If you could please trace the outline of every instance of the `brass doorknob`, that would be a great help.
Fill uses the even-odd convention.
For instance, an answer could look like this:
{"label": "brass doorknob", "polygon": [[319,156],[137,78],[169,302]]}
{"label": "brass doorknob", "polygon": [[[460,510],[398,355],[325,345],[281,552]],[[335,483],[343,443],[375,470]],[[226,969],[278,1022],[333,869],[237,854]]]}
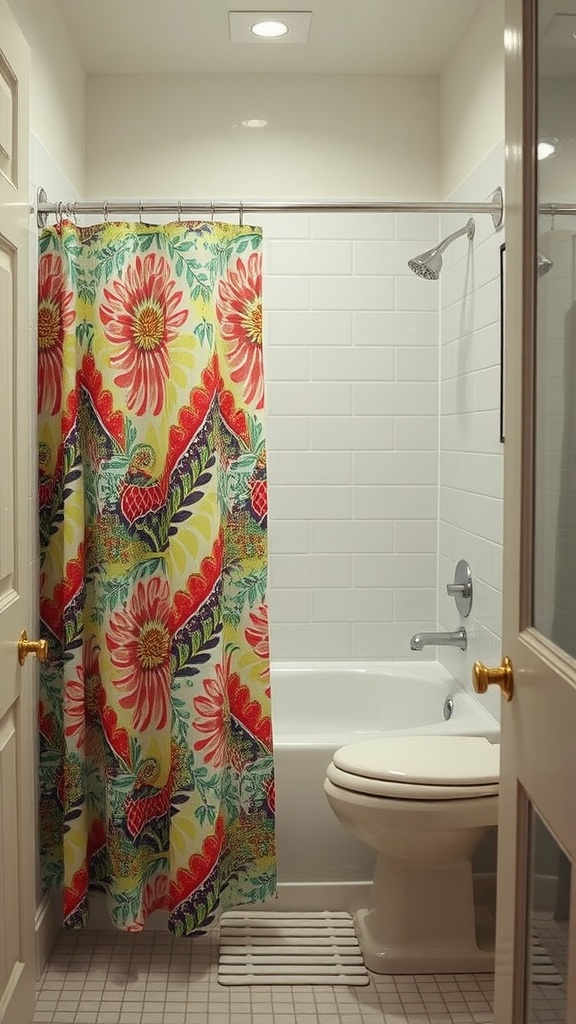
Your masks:
{"label": "brass doorknob", "polygon": [[28,639],[25,629],[21,634],[18,643],[18,658],[20,665],[24,664],[26,658],[29,654],[34,653],[40,662],[45,662],[48,657],[48,641],[43,639],[32,641]]}
{"label": "brass doorknob", "polygon": [[496,684],[500,686],[504,699],[508,701],[512,700],[514,689],[512,664],[508,657],[504,657],[501,666],[496,668],[489,668],[480,662],[475,662],[473,670],[473,684],[477,694],[485,694],[489,684]]}

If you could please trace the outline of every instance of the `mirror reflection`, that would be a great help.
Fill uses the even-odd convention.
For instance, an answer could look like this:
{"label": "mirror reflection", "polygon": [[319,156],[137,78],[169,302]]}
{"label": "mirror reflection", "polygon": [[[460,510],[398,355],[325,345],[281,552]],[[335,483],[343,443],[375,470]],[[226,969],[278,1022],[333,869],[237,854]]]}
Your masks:
{"label": "mirror reflection", "polygon": [[[557,5],[549,0],[540,0],[538,7],[537,148],[538,207],[536,247],[536,404],[534,569],[533,626],[572,656],[576,656],[576,437],[576,42],[576,0],[567,0],[559,14]],[[553,212],[551,206],[573,207],[574,212]]]}
{"label": "mirror reflection", "polygon": [[526,944],[526,1001],[525,1024],[539,1024],[543,1022],[566,1024],[566,975],[568,952],[571,864],[536,810],[531,808],[531,844],[528,901],[528,932]]}

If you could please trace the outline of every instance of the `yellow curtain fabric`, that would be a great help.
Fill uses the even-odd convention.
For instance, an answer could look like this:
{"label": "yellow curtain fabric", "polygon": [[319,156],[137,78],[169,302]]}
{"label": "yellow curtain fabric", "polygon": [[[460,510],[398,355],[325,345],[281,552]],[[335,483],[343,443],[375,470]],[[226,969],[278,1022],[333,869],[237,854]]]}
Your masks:
{"label": "yellow curtain fabric", "polygon": [[39,460],[42,632],[49,642],[50,658],[40,673],[40,823],[45,886],[63,888],[65,925],[78,928],[87,921],[89,888],[105,891],[113,924],[125,930],[139,930],[153,910],[168,910],[170,930],[186,935],[210,921],[219,908],[267,899],[275,891],[274,800],[266,594],[266,460],[264,443],[260,229],[215,223],[174,223],[161,227],[136,223],[108,223],[84,229],[66,221],[41,233],[39,275]]}

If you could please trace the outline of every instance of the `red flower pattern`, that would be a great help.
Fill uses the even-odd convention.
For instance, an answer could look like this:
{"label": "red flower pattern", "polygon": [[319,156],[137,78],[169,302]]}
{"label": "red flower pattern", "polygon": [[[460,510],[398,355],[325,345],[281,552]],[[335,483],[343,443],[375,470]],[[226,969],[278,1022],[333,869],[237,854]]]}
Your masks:
{"label": "red flower pattern", "polygon": [[151,724],[158,729],[164,728],[168,720],[170,676],[170,654],[171,638],[169,630],[170,600],[168,581],[154,576],[150,581],[137,583],[127,609],[112,615],[106,640],[113,664],[124,672],[122,678],[114,682],[117,688],[127,692],[120,699],[121,706],[134,710],[133,726],[138,729],[145,729]]}
{"label": "red flower pattern", "polygon": [[230,726],[230,709],[228,697],[228,676],[230,664],[229,655],[222,665],[216,665],[216,679],[204,679],[205,693],[194,698],[193,702],[196,711],[200,717],[194,721],[194,727],[200,732],[205,734],[205,738],[194,743],[194,750],[203,751],[205,762],[211,762],[215,768],[221,767],[226,763],[229,744]]}
{"label": "red flower pattern", "polygon": [[[43,235],[42,247],[49,250],[40,270],[40,508],[43,561],[41,608],[44,635],[50,638],[50,658],[42,665],[39,716],[42,793],[41,842],[45,885],[64,886],[65,924],[79,928],[88,913],[88,889],[93,883],[107,890],[112,921],[120,928],[137,931],[157,908],[169,909],[171,931],[187,935],[206,923],[229,898],[226,887],[232,877],[243,891],[273,891],[271,729],[266,672],[269,651],[266,606],[250,603],[240,588],[232,594],[234,616],[222,634],[219,608],[233,556],[234,579],[265,566],[266,471],[262,443],[262,329],[260,256],[245,249],[257,240],[257,229],[223,230],[221,226],[168,225],[165,229],[118,224],[79,228],[65,221]],[[241,513],[252,538],[245,549],[227,543],[237,511],[203,504],[219,472],[234,474],[239,456],[248,453],[258,460]],[[221,778],[229,766],[245,777],[256,815],[245,809],[242,794],[231,793],[225,816],[220,811]],[[205,268],[205,289],[188,288],[183,265]],[[94,539],[101,527],[114,544],[114,565]],[[90,793],[79,793],[83,759],[90,774]],[[201,317],[213,328],[200,343],[195,323]],[[140,855],[149,841],[159,853],[152,862]],[[154,448],[154,467],[133,455]],[[85,501],[75,483],[84,467]],[[182,252],[181,263],[169,264],[172,248]],[[66,537],[64,564],[59,546],[63,526]],[[127,258],[120,273],[113,257],[111,253]],[[201,543],[188,541],[200,525]]]}
{"label": "red flower pattern", "polygon": [[63,343],[65,335],[75,319],[75,310],[69,308],[74,298],[73,292],[66,290],[62,258],[55,254],[49,253],[42,256],[39,263],[38,304],[38,410],[49,415],[54,415],[60,411],[62,400]]}
{"label": "red flower pattern", "polygon": [[64,689],[63,708],[64,732],[67,737],[73,737],[77,751],[83,751],[86,743],[86,714],[84,680],[84,669],[82,665],[77,665],[76,670],[77,678],[66,678]]}
{"label": "red flower pattern", "polygon": [[263,408],[264,394],[262,359],[261,256],[255,252],[248,257],[247,263],[238,258],[235,269],[230,269],[226,279],[219,281],[217,313],[223,339],[227,346],[228,363],[231,368],[231,377],[234,382],[242,384],[245,401],[259,409]]}
{"label": "red flower pattern", "polygon": [[252,623],[252,627],[248,627],[245,631],[245,635],[248,642],[253,648],[256,654],[261,658],[268,659],[270,654],[269,643],[268,612],[266,604],[261,604],[255,611],[249,613],[249,617]]}
{"label": "red flower pattern", "polygon": [[255,654],[265,662],[265,666],[263,670],[260,674],[261,678],[269,679],[269,665],[270,653],[269,636],[268,613],[267,605],[262,604],[254,611],[249,613],[249,617],[253,625],[245,629],[245,637],[247,641],[254,650]]}
{"label": "red flower pattern", "polygon": [[194,750],[204,751],[204,760],[211,763],[217,768],[225,764],[231,752],[231,720],[235,719],[265,746],[271,747],[272,741],[271,721],[269,716],[263,716],[261,703],[251,698],[249,687],[241,682],[239,675],[231,670],[231,660],[232,650],[229,648],[221,664],[216,664],[216,679],[204,679],[205,693],[194,698],[194,707],[200,717],[194,721],[195,728],[200,732],[205,734],[205,738],[194,742]]}
{"label": "red flower pattern", "polygon": [[127,268],[124,280],[115,281],[111,289],[103,289],[106,303],[102,303],[99,312],[108,339],[120,348],[111,358],[111,363],[122,371],[116,374],[115,382],[118,387],[126,389],[126,405],[138,416],[148,413],[156,416],[162,411],[166,384],[170,368],[168,347],[187,318],[189,311],[179,306],[183,293],[176,290],[176,282],[171,278],[170,267],[165,257],[150,252],[144,259],[137,255],[133,264]]}

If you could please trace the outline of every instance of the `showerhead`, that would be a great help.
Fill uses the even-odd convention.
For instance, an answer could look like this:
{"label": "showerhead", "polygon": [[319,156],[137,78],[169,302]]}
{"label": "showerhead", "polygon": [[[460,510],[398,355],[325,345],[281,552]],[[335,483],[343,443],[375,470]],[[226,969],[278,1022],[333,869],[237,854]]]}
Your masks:
{"label": "showerhead", "polygon": [[464,227],[453,233],[435,247],[419,255],[408,261],[408,267],[418,276],[428,280],[438,280],[442,266],[442,254],[451,242],[465,233],[470,241],[475,235],[475,222],[473,218],[470,218]]}
{"label": "showerhead", "polygon": [[408,261],[408,267],[418,276],[428,280],[438,280],[442,264],[442,256],[438,252],[438,247],[416,257]]}
{"label": "showerhead", "polygon": [[553,267],[553,262],[548,257],[541,253],[537,251],[537,275],[541,277],[548,273]]}

